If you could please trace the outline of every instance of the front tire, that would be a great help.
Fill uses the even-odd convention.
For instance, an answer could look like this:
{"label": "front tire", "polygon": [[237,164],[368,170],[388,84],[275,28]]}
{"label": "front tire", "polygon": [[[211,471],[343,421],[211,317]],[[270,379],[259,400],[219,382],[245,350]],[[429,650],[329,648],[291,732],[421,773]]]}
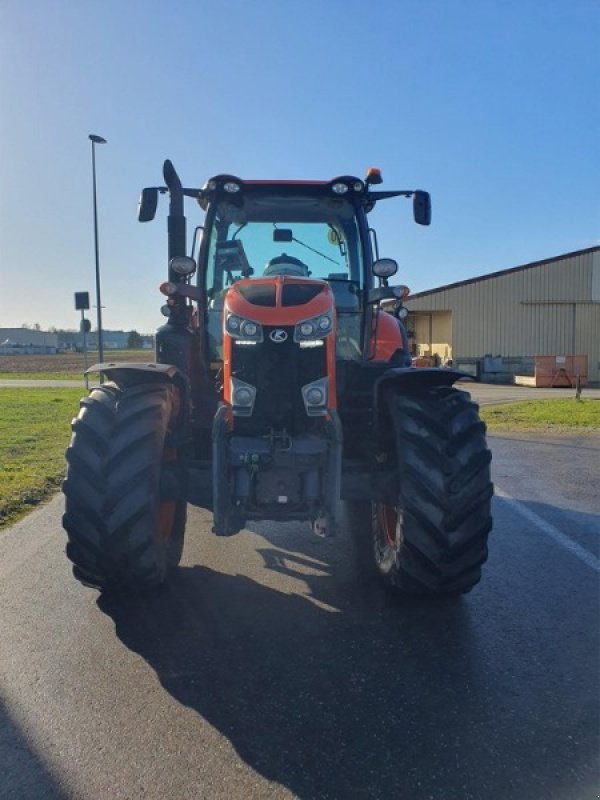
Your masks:
{"label": "front tire", "polygon": [[93,389],[89,396],[82,399],[80,413],[73,423],[73,433],[66,455],[68,467],[63,487],[65,499],[63,522],[68,538],[66,552],[73,565],[74,575],[84,584],[103,589],[118,586],[150,586],[164,582],[168,569],[178,565],[182,554],[186,517],[186,502],[166,485],[177,473],[177,450],[170,446],[169,435],[179,410],[178,391],[172,384],[143,385],[120,389],[110,383]]}
{"label": "front tire", "polygon": [[394,395],[388,398],[388,408],[395,435],[397,482],[394,498],[387,503],[365,503],[350,514],[362,563],[369,557],[371,573],[378,575],[388,589],[410,594],[456,595],[468,592],[480,580],[482,564],[487,560],[487,541],[491,526],[491,500],[493,489],[490,479],[491,454],[486,444],[484,423],[479,420],[478,408],[467,393],[450,387],[438,387],[418,394]]}

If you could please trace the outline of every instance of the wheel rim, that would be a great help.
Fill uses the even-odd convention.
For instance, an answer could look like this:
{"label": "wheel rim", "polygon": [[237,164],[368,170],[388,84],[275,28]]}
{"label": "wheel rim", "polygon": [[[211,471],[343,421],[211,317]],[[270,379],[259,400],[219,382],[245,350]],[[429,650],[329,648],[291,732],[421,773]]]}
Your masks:
{"label": "wheel rim", "polygon": [[395,507],[381,503],[375,504],[373,516],[373,540],[375,559],[377,566],[382,572],[387,573],[395,561],[397,545],[397,535],[398,513]]}
{"label": "wheel rim", "polygon": [[389,546],[395,548],[396,544],[396,531],[398,519],[397,510],[393,506],[381,504],[380,511],[380,523],[384,539]]}

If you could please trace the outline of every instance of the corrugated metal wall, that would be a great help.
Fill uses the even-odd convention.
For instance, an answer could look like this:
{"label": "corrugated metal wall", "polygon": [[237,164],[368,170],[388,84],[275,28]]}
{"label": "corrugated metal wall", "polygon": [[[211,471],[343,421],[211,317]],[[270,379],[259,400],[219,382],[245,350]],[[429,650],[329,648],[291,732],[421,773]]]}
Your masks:
{"label": "corrugated metal wall", "polygon": [[590,381],[600,381],[600,302],[594,302],[600,285],[600,247],[546,262],[542,262],[494,275],[407,298],[406,305],[410,312],[429,312],[450,311],[452,318],[450,346],[454,357],[479,357],[488,354],[510,357],[530,357],[536,355],[588,354]]}

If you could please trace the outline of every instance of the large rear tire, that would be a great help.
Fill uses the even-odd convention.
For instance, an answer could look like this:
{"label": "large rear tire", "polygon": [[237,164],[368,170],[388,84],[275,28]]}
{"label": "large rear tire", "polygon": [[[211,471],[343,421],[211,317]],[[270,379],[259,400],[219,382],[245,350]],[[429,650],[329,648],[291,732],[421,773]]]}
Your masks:
{"label": "large rear tire", "polygon": [[393,395],[387,399],[396,442],[397,486],[394,502],[353,504],[349,516],[362,566],[377,575],[388,589],[410,594],[456,595],[468,592],[480,580],[482,564],[487,560],[487,541],[491,526],[491,500],[493,488],[490,478],[491,453],[487,448],[484,423],[480,421],[477,406],[467,393],[450,387],[437,387],[419,394]]}
{"label": "large rear tire", "polygon": [[151,586],[163,582],[169,569],[178,565],[182,554],[186,517],[186,502],[164,488],[168,471],[173,482],[173,467],[177,466],[177,450],[170,446],[169,434],[178,414],[179,400],[177,389],[170,384],[143,385],[122,389],[108,383],[93,390],[88,397],[82,399],[80,412],[72,425],[73,434],[66,453],[67,471],[63,487],[65,502],[63,524],[68,536],[67,555],[72,562],[74,575],[84,584],[103,589],[119,586]]}

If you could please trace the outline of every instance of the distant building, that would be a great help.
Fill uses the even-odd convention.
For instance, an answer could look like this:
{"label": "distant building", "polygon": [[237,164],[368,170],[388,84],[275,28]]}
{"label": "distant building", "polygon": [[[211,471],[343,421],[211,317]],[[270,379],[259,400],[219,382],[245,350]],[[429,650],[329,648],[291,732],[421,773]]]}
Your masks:
{"label": "distant building", "polygon": [[59,347],[58,338],[56,334],[34,329],[26,328],[0,328],[0,354],[37,354],[56,353]]}
{"label": "distant building", "polygon": [[[114,350],[127,349],[130,331],[123,331],[103,330],[103,348],[106,350]],[[59,346],[63,348],[76,349],[80,350],[83,346],[83,337],[81,333],[77,331],[58,331]],[[89,332],[86,338],[87,348],[91,350],[97,350],[98,341],[96,331]],[[141,348],[151,350],[154,346],[154,336],[141,334]]]}
{"label": "distant building", "polygon": [[[126,349],[129,335],[129,331],[117,330],[102,330],[103,349]],[[97,332],[94,331],[87,334],[87,345],[89,349],[97,349],[98,341]]]}
{"label": "distant building", "polygon": [[492,273],[410,295],[404,302],[409,312],[407,323],[414,357],[431,357],[477,374],[485,380],[512,381],[515,376],[533,374],[535,356],[586,356],[589,382],[600,382],[600,247],[594,247]]}

